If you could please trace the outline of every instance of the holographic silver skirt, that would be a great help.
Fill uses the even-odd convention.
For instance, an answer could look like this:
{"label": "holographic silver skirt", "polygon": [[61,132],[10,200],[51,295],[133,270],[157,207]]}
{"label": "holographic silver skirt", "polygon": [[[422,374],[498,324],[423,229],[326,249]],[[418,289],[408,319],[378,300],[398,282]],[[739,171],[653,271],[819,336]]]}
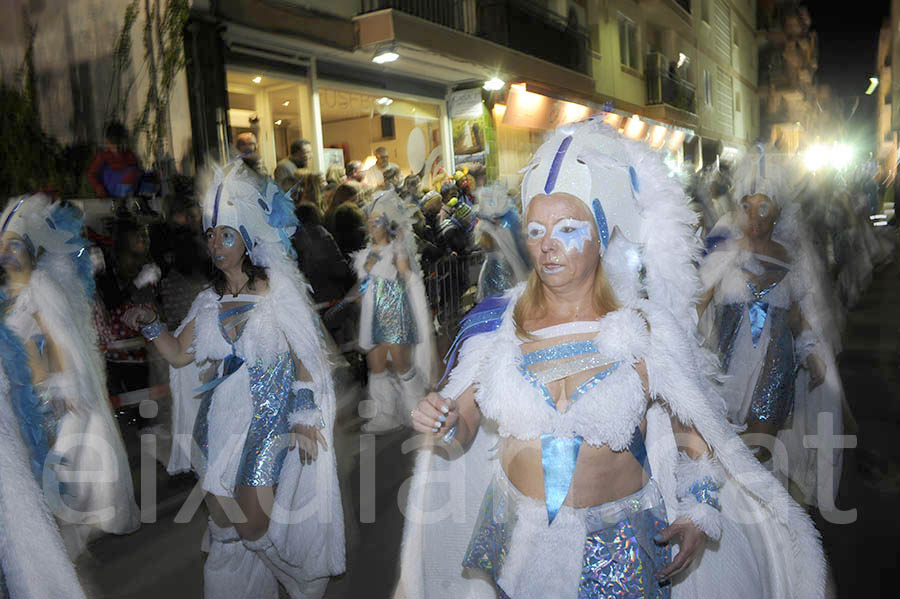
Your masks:
{"label": "holographic silver skirt", "polygon": [[[557,596],[572,596],[574,589],[564,587],[578,585],[577,598],[585,599],[670,599],[672,587],[657,580],[657,574],[667,566],[671,557],[669,547],[656,544],[652,539],[668,525],[664,503],[655,482],[651,479],[640,491],[618,500],[589,508],[562,507],[558,519],[566,512],[570,520],[582,523],[584,532],[580,577],[561,576],[558,581],[534,580],[536,569],[522,568],[511,577],[504,569],[510,555],[514,529],[522,524],[522,518],[542,517],[544,530],[551,529],[558,522],[548,525],[544,503],[525,496],[516,489],[501,470],[494,478],[485,495],[477,523],[463,562],[463,567],[483,570],[494,579],[500,599],[517,599],[515,588],[531,588],[536,584],[553,587],[552,593]],[[527,550],[530,564],[534,566],[541,556],[542,550]],[[539,540],[518,538],[521,545],[532,545]]]}
{"label": "holographic silver skirt", "polygon": [[413,345],[418,342],[417,330],[406,284],[402,279],[392,280],[377,277],[372,278],[373,291],[372,343],[376,345],[381,344],[406,344]]}

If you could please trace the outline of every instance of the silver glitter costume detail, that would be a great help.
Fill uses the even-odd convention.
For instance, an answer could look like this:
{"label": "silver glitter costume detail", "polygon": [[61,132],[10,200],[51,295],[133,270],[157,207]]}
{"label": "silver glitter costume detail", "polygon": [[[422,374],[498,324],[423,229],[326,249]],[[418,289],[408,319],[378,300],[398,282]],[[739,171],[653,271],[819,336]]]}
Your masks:
{"label": "silver glitter costume detail", "polygon": [[[669,546],[656,544],[652,539],[667,526],[665,505],[652,478],[645,487],[630,496],[595,507],[572,509],[585,522],[588,532],[584,545],[582,572],[577,595],[579,599],[669,599],[671,592],[669,585],[659,583],[656,576],[670,561]],[[497,473],[486,491],[477,523],[462,563],[463,567],[484,570],[497,583],[500,579],[518,517],[517,508],[519,502],[534,502],[515,489],[503,473]],[[500,598],[514,599],[506,591],[498,587]],[[560,589],[560,597],[571,594],[570,590]]]}
{"label": "silver glitter costume detail", "polygon": [[418,335],[405,281],[399,279],[393,281],[379,277],[372,276],[369,283],[373,288],[372,340],[374,344],[406,344],[413,345],[418,343]]}
{"label": "silver glitter costume detail", "polygon": [[515,276],[512,268],[502,256],[495,252],[489,252],[483,263],[479,274],[476,301],[479,302],[486,298],[502,294],[516,284]]}
{"label": "silver glitter costume detail", "polygon": [[773,423],[780,429],[792,411],[794,398],[794,386],[797,373],[797,366],[795,362],[793,337],[790,326],[790,313],[786,309],[770,308],[769,320],[770,332],[770,339],[760,374],[757,380],[752,399],[748,419]]}
{"label": "silver glitter costume detail", "polygon": [[273,486],[277,484],[288,446],[290,428],[287,417],[295,403],[292,387],[295,379],[294,363],[289,351],[279,356],[268,368],[264,368],[261,361],[247,367],[250,381],[250,397],[254,410],[244,447],[236,484],[250,486]]}

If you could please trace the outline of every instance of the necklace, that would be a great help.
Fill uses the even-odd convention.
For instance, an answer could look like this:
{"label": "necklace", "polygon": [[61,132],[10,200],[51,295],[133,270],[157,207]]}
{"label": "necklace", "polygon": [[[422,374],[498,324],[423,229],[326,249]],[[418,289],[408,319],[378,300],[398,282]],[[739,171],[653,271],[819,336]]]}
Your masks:
{"label": "necklace", "polygon": [[247,287],[250,281],[249,276],[247,279],[241,287],[236,291],[232,293],[232,298],[237,298],[240,293]]}

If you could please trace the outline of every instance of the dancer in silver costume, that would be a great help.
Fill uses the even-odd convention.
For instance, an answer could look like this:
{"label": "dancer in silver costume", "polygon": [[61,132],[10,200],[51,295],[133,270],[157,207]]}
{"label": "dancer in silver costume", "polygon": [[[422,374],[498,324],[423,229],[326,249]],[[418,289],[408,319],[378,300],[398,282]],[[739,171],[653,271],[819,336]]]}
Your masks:
{"label": "dancer in silver costume", "polygon": [[403,201],[392,189],[375,199],[368,209],[369,245],[354,256],[354,263],[361,285],[361,311],[358,345],[366,352],[369,371],[368,390],[369,400],[361,406],[361,415],[370,419],[361,429],[366,433],[383,434],[409,423],[409,413],[425,387],[431,383],[433,352],[433,329],[416,252],[412,224],[415,207]]}
{"label": "dancer in silver costume", "polygon": [[318,317],[312,308],[305,283],[290,252],[290,237],[298,226],[291,203],[271,179],[263,179],[239,160],[215,171],[204,195],[203,222],[209,252],[218,273],[211,287],[199,293],[181,327],[171,335],[152,312],[137,307],[126,315],[172,366],[170,384],[173,390],[173,454],[169,464],[170,473],[192,468],[200,478],[210,513],[209,554],[204,566],[205,596],[210,599],[277,598],[279,582],[293,599],[323,597],[330,576],[342,573],[345,563],[343,519],[333,446],[335,403],[330,366]]}

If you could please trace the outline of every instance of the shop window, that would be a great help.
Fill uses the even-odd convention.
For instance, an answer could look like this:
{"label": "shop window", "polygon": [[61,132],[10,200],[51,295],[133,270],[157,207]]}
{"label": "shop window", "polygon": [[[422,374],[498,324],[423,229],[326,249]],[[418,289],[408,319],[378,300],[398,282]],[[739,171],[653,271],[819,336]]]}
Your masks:
{"label": "shop window", "polygon": [[626,17],[620,14],[618,18],[618,22],[620,53],[620,63],[623,65],[635,70],[639,70],[639,51],[637,25],[632,21]]}
{"label": "shop window", "polygon": [[383,169],[376,162],[376,150],[383,147],[387,151],[388,163],[399,167],[401,180],[411,174],[421,175],[423,185],[429,185],[442,164],[441,126],[441,112],[439,103],[412,100],[393,96],[389,92],[331,86],[325,83],[319,85],[319,97],[326,162],[344,165],[352,160],[361,161],[367,170],[366,181],[375,186],[383,185]]}
{"label": "shop window", "polygon": [[273,173],[278,161],[288,156],[291,143],[300,139],[313,140],[309,84],[303,82],[271,76],[266,73],[229,69],[226,74],[229,110],[228,114],[232,140],[242,133],[249,131],[256,135],[262,164],[268,173]]}

